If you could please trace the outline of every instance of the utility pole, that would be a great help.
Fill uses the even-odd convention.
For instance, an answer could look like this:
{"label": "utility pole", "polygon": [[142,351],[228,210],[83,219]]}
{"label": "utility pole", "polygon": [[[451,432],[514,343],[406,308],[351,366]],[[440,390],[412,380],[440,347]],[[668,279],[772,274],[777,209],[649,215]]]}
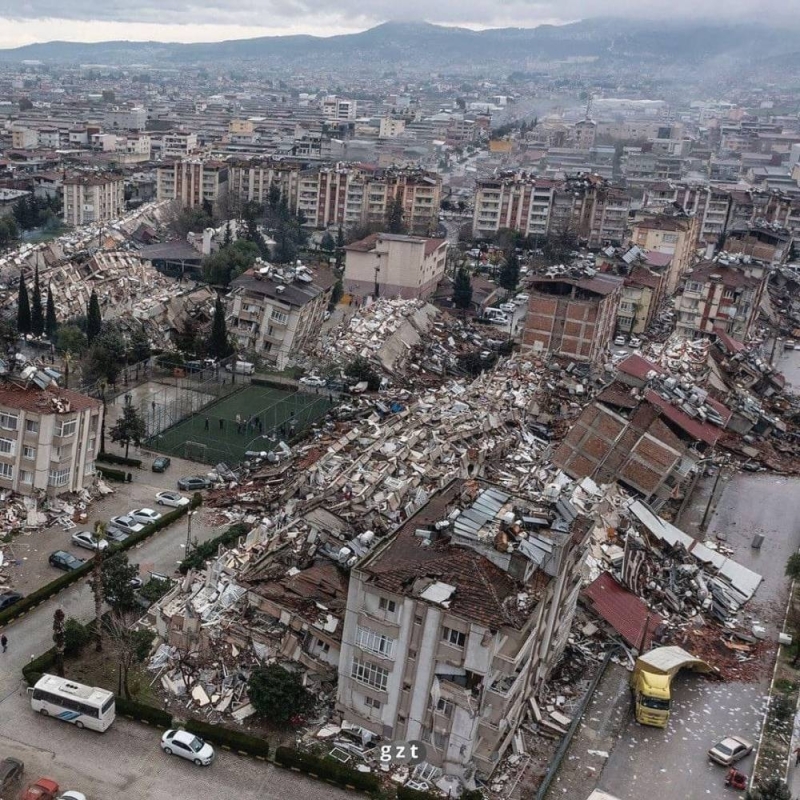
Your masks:
{"label": "utility pole", "polygon": [[185,549],[185,557],[188,557],[190,551],[191,545],[191,537],[192,519],[196,512],[197,511],[189,510],[187,513],[187,531]]}

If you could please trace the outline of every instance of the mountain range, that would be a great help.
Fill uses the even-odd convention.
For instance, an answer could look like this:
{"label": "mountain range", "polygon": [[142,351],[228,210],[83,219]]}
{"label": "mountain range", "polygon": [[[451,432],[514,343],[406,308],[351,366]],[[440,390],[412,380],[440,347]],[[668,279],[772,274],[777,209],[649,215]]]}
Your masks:
{"label": "mountain range", "polygon": [[721,59],[741,64],[789,57],[795,61],[800,53],[798,30],[761,24],[733,24],[705,22],[653,22],[605,18],[586,20],[561,26],[545,25],[534,28],[504,28],[479,31],[421,23],[388,22],[358,33],[328,37],[300,36],[277,36],[194,44],[117,41],[90,43],[56,41],[0,50],[0,62],[34,60],[49,63],[76,63],[175,66],[253,62],[269,66],[297,67],[301,66],[330,67],[342,72],[351,69],[401,69],[410,72],[444,71],[448,72],[477,71],[483,66],[511,69],[555,61],[590,60],[611,64],[623,62],[687,67]]}

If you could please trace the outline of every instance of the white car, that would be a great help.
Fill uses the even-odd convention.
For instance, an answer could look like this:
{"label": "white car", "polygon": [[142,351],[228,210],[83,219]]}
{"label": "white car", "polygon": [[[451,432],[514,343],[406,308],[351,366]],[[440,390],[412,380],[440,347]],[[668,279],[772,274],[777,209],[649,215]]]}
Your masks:
{"label": "white car", "polygon": [[184,730],[167,730],[161,738],[161,748],[169,755],[178,755],[192,761],[198,765],[210,765],[214,758],[214,751],[213,747],[200,738],[191,733]]}
{"label": "white car", "polygon": [[175,508],[179,508],[189,504],[190,500],[177,492],[167,491],[163,491],[156,494],[157,504]]}
{"label": "white car", "polygon": [[104,539],[96,539],[92,532],[86,531],[79,531],[71,535],[71,539],[73,544],[80,547],[94,551],[105,550],[110,544]]}
{"label": "white car", "polygon": [[529,299],[529,295],[525,293],[520,293],[514,298],[514,302],[519,305],[526,304]]}
{"label": "white car", "polygon": [[639,348],[641,345],[641,340],[637,337],[631,337],[631,338],[629,342],[630,347],[635,348]]}
{"label": "white car", "polygon": [[513,314],[517,309],[516,304],[512,302],[506,302],[501,304],[500,304],[499,308],[503,311],[508,312]]}
{"label": "white car", "polygon": [[626,340],[624,336],[620,335],[614,339],[614,344],[617,346],[626,346]]}
{"label": "white car", "polygon": [[59,796],[58,800],[87,800],[87,796],[82,793],[74,790],[68,790]]}
{"label": "white car", "polygon": [[150,508],[141,508],[130,511],[128,516],[132,518],[134,521],[143,525],[147,525],[159,520],[162,516],[162,514]]}
{"label": "white car", "polygon": [[109,522],[109,526],[125,533],[132,534],[138,533],[144,529],[144,525],[138,522],[128,515],[123,515],[121,516],[112,517]]}
{"label": "white car", "polygon": [[325,387],[327,382],[324,378],[318,376],[312,375],[300,377],[299,383],[311,387]]}

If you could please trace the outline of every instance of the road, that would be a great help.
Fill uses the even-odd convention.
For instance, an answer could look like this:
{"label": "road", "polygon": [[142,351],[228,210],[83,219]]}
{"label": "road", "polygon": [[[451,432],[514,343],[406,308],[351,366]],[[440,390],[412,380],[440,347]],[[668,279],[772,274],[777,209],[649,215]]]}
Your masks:
{"label": "road", "polygon": [[[26,781],[44,775],[55,778],[63,787],[83,791],[90,799],[151,800],[195,799],[226,800],[233,796],[247,800],[284,800],[288,797],[302,796],[308,800],[343,797],[344,793],[319,783],[256,761],[221,752],[213,766],[207,769],[164,755],[158,745],[158,733],[150,728],[119,718],[109,731],[102,735],[40,717],[32,712],[21,682],[21,670],[26,661],[52,646],[52,614],[60,606],[67,615],[88,622],[93,616],[93,598],[87,582],[81,581],[6,628],[10,648],[0,658],[0,755],[21,758],[26,765]],[[186,522],[179,521],[129,552],[130,558],[149,569],[170,574],[182,556],[186,533]],[[211,525],[199,525],[191,531],[202,542],[217,532]]]}
{"label": "road", "polygon": [[[661,800],[724,796],[724,769],[710,765],[705,752],[718,739],[731,733],[739,733],[757,742],[763,716],[771,674],[764,674],[759,682],[719,684],[686,673],[675,683],[673,712],[667,730],[643,727],[631,720],[611,753],[598,786],[623,800],[650,800],[656,787]],[[765,577],[754,599],[746,610],[746,619],[765,623],[773,640],[788,596],[788,586],[784,574],[785,561],[800,545],[800,480],[767,475],[740,474],[735,476],[727,483],[709,527],[709,538],[724,534],[738,561]],[[761,532],[766,538],[760,550],[753,550],[750,545],[754,534]],[[752,771],[753,759],[750,755],[740,768],[748,774]]]}

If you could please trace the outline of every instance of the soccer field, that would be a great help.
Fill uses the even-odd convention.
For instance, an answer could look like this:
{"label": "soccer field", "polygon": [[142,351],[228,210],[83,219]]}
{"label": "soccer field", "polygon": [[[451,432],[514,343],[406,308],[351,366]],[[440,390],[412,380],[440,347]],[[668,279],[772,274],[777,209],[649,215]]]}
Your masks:
{"label": "soccer field", "polygon": [[237,464],[248,450],[271,450],[277,441],[288,440],[324,416],[332,406],[327,393],[315,394],[278,389],[271,387],[250,385],[201,409],[190,417],[148,440],[147,445],[151,448],[167,454],[211,464],[223,461],[231,465]]}

